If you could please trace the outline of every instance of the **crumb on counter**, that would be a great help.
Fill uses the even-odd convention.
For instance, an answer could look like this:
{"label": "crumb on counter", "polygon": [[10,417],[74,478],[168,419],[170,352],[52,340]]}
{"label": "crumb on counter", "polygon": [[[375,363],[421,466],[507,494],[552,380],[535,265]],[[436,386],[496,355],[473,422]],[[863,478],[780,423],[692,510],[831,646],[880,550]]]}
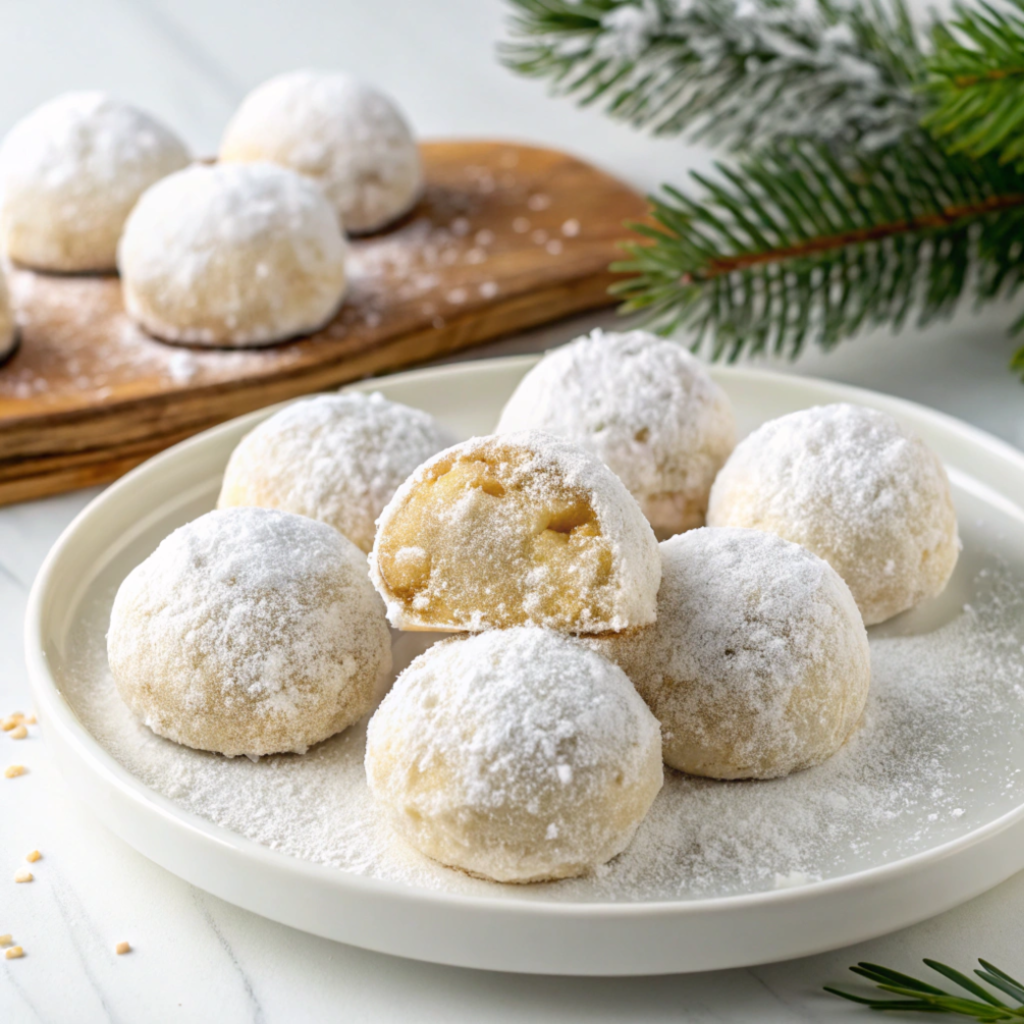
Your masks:
{"label": "crumb on counter", "polygon": [[25,773],[26,769],[21,765],[10,765],[4,772],[4,777],[9,779],[17,777]]}
{"label": "crumb on counter", "polygon": [[126,941],[121,941],[116,944],[115,951],[117,955],[123,955],[131,951],[131,945]]}
{"label": "crumb on counter", "polygon": [[24,956],[24,952],[22,946],[13,946],[5,950],[5,959],[16,959]]}
{"label": "crumb on counter", "polygon": [[42,855],[39,850],[35,849],[26,855],[26,860],[33,863],[41,859]]}
{"label": "crumb on counter", "polygon": [[11,946],[13,943],[13,936],[9,933],[0,935],[0,948],[5,948]]}
{"label": "crumb on counter", "polygon": [[23,724],[18,724],[10,733],[10,738],[17,740],[26,738],[28,734],[27,727]]}
{"label": "crumb on counter", "polygon": [[14,879],[15,883],[25,883],[32,882],[34,876],[30,871],[23,869],[15,874]]}

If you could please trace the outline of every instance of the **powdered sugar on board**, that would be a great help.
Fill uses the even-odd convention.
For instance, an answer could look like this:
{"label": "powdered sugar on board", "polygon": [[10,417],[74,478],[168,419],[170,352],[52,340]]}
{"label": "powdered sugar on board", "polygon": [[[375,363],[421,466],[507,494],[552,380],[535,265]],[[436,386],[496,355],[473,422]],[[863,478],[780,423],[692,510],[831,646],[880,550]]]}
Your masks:
{"label": "powdered sugar on board", "polygon": [[[873,689],[863,727],[840,753],[825,765],[785,779],[759,783],[698,781],[667,770],[665,785],[628,851],[595,874],[579,879],[522,888],[487,883],[438,866],[394,839],[367,791],[363,769],[365,727],[361,725],[310,750],[307,755],[266,757],[257,764],[188,750],[159,739],[134,721],[115,693],[106,665],[103,641],[110,604],[124,567],[100,576],[93,585],[66,659],[74,667],[61,686],[85,726],[120,763],[156,792],[200,816],[283,853],[367,876],[433,889],[520,900],[617,901],[699,898],[808,884],[908,856],[967,833],[1024,803],[1024,533],[1018,520],[958,488],[957,498],[966,549],[947,593],[935,603],[872,631]],[[395,644],[396,672],[435,637],[404,633]]]}
{"label": "powdered sugar on board", "polygon": [[[408,332],[444,328],[450,321],[536,287],[523,266],[538,262],[545,275],[603,273],[615,250],[609,224],[575,220],[581,213],[573,191],[556,202],[544,189],[551,169],[534,167],[519,148],[467,144],[460,158],[426,147],[427,184],[422,200],[405,220],[377,235],[352,240],[346,266],[350,287],[336,319],[313,336],[263,351],[207,351],[175,347],[152,339],[125,315],[117,276],[59,276],[9,268],[9,285],[24,339],[18,354],[0,369],[0,407],[7,416],[75,409],[295,371],[328,358],[345,359]],[[544,243],[518,233],[512,225],[518,221],[545,233]],[[547,249],[548,234],[562,238],[565,249],[552,255]],[[562,234],[557,226],[565,222],[578,230]],[[619,237],[622,217],[616,217],[613,235]]]}

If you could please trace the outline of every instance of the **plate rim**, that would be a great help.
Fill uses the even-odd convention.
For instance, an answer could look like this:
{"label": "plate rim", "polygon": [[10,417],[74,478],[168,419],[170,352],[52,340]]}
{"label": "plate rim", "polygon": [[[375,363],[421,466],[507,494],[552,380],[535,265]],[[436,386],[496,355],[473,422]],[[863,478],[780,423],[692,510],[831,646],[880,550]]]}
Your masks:
{"label": "plate rim", "polygon": [[[717,911],[798,904],[824,895],[857,890],[867,885],[894,881],[928,864],[959,854],[1024,822],[1024,803],[970,832],[898,860],[838,876],[788,888],[693,899],[611,902],[591,901],[511,900],[497,896],[457,893],[369,877],[274,850],[184,808],[146,785],[113,757],[86,728],[64,696],[48,664],[44,647],[46,603],[59,565],[84,522],[99,514],[139,477],[158,471],[162,463],[209,442],[213,438],[264,418],[279,407],[300,399],[291,399],[229,420],[183,441],[147,460],[93,498],[71,521],[52,546],[33,582],[26,610],[24,632],[26,663],[44,734],[53,730],[76,751],[76,756],[104,785],[113,785],[146,813],[158,815],[169,824],[198,834],[204,843],[216,844],[259,866],[287,873],[349,893],[414,903],[427,907],[454,905],[471,914],[589,919],[602,918],[696,917]],[[721,379],[764,381],[767,377],[809,393],[824,388],[837,398],[909,413],[915,418],[927,420],[1014,464],[1024,480],[1024,453],[998,438],[955,417],[902,398],[817,377],[807,377],[754,367],[710,366],[712,376]],[[347,386],[344,390],[372,391],[376,386],[530,368],[541,356],[532,354],[469,361],[372,378]],[[1020,510],[1018,501],[998,492]]]}

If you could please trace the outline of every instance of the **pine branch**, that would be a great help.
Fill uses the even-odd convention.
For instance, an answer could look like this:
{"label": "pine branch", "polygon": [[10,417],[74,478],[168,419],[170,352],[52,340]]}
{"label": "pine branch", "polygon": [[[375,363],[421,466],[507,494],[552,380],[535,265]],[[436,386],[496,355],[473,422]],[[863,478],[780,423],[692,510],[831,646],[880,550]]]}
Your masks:
{"label": "pine branch", "polygon": [[1024,986],[986,961],[980,960],[983,970],[974,970],[975,975],[1016,1001],[1020,1006],[1011,1007],[975,981],[952,968],[927,958],[924,963],[933,970],[947,978],[976,998],[968,999],[888,968],[862,962],[849,970],[873,982],[884,992],[905,997],[900,999],[865,997],[828,986],[824,991],[880,1011],[918,1011],[962,1015],[987,1024],[1005,1021],[1024,1021]]}
{"label": "pine branch", "polygon": [[633,275],[614,288],[625,300],[624,311],[644,310],[666,334],[685,328],[693,332],[695,349],[710,339],[711,356],[735,358],[745,351],[797,354],[809,339],[828,348],[866,328],[887,323],[898,329],[912,316],[921,324],[951,314],[964,294],[971,291],[977,304],[1014,293],[1024,282],[1024,175],[993,160],[977,163],[942,153],[927,136],[919,132],[897,147],[839,164],[826,146],[796,140],[765,149],[734,167],[719,166],[719,181],[695,174],[693,195],[665,186],[663,197],[652,199],[654,225],[633,225],[646,241],[626,244],[630,258],[613,268]]}
{"label": "pine branch", "polygon": [[958,4],[954,9],[954,18],[948,26],[938,25],[933,30],[934,54],[927,60],[928,76],[926,89],[936,106],[923,123],[953,151],[977,158],[996,153],[1005,162],[1024,162],[1024,0],[1013,0],[1014,10],[1000,11],[982,1],[976,11]]}
{"label": "pine branch", "polygon": [[524,75],[548,79],[558,94],[574,96],[582,105],[600,104],[614,117],[662,135],[682,133],[738,145],[797,137],[858,144],[869,151],[889,144],[917,126],[923,103],[915,88],[923,78],[923,57],[915,30],[903,0],[816,0],[809,11],[794,0],[575,0],[510,0],[516,10],[511,26],[514,40],[501,48],[505,64]]}

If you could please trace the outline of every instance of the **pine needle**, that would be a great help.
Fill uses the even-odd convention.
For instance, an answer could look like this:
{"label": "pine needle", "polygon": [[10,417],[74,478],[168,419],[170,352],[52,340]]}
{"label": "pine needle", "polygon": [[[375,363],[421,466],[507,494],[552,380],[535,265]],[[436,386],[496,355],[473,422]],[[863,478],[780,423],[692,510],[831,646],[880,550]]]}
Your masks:
{"label": "pine needle", "polygon": [[1024,985],[984,960],[979,960],[984,970],[975,970],[975,974],[996,988],[1012,997],[1020,1005],[1012,1007],[959,971],[936,961],[925,959],[926,965],[977,998],[968,999],[896,971],[874,964],[862,963],[850,968],[852,972],[876,983],[878,989],[888,994],[904,997],[899,999],[870,997],[828,986],[824,987],[827,992],[878,1011],[902,1011],[958,1014],[983,1023],[1024,1020]]}
{"label": "pine needle", "polygon": [[555,93],[573,97],[583,105],[601,105],[611,116],[663,136],[683,133],[735,146],[794,137],[861,143],[868,150],[889,144],[916,126],[924,107],[916,90],[924,64],[917,33],[903,0],[868,0],[862,3],[816,0],[810,6],[791,0],[694,0],[684,4],[667,0],[509,0],[515,11],[510,24],[513,40],[500,48],[505,64],[520,74],[549,80]]}
{"label": "pine needle", "polygon": [[998,10],[983,0],[979,0],[976,11],[958,3],[949,25],[938,25],[933,30],[933,54],[927,61],[927,92],[936,107],[925,117],[924,124],[954,152],[980,158],[995,153],[1002,162],[1024,162],[1024,0],[1013,0],[1003,9]]}
{"label": "pine needle", "polygon": [[[685,329],[716,358],[766,351],[794,356],[810,341],[828,348],[871,327],[926,323],[951,315],[968,296],[976,306],[1015,294],[1024,280],[1024,0],[1010,0],[998,9],[986,0],[956,6],[952,19],[932,24],[928,55],[903,0],[512,0],[512,40],[501,48],[505,63],[521,74],[548,80],[554,90],[656,134],[682,134],[725,143],[742,154],[740,161],[652,197],[651,221],[633,227],[638,236],[613,269],[631,275],[613,288],[627,312],[642,310],[665,333]],[[1012,358],[1011,367],[1024,378],[1024,344]],[[1013,330],[1024,334],[1024,315]]]}
{"label": "pine needle", "polygon": [[644,239],[624,245],[629,257],[612,268],[630,276],[612,289],[624,300],[623,311],[645,311],[651,324],[667,333],[686,328],[693,332],[695,348],[709,342],[711,356],[734,359],[744,352],[799,353],[809,340],[828,348],[866,328],[887,324],[898,330],[911,317],[920,325],[951,314],[967,292],[980,304],[1013,294],[1024,282],[1024,175],[993,160],[977,163],[945,154],[920,132],[895,148],[838,162],[826,146],[796,141],[766,148],[730,167],[719,167],[715,179],[694,174],[688,192],[668,187],[651,200],[653,225],[634,225]]}

